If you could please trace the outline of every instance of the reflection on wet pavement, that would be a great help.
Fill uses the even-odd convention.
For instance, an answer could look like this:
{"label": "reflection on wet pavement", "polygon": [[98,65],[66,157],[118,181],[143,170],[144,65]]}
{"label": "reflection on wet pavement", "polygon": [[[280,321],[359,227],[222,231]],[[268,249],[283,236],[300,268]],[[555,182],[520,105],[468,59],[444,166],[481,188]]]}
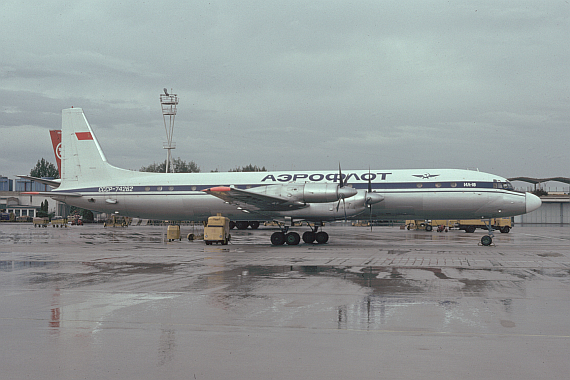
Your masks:
{"label": "reflection on wet pavement", "polygon": [[[202,242],[165,241],[163,228],[107,230],[96,227],[38,232],[18,226],[0,232],[0,282],[3,307],[0,316],[9,345],[1,349],[1,364],[15,375],[43,373],[54,378],[73,378],[78,370],[95,379],[102,367],[118,373],[126,369],[130,378],[157,378],[197,372],[216,378],[228,373],[248,375],[248,362],[260,372],[253,378],[268,378],[276,367],[286,375],[287,363],[324,364],[322,371],[299,371],[317,379],[368,373],[362,363],[385,369],[397,363],[390,373],[413,377],[416,373],[404,358],[429,366],[421,352],[431,352],[431,359],[447,364],[447,369],[423,377],[440,379],[446,372],[461,377],[460,368],[474,361],[491,363],[486,350],[501,352],[505,361],[526,360],[511,373],[519,376],[566,373],[567,364],[559,359],[569,353],[570,270],[569,243],[562,230],[525,230],[497,239],[497,247],[478,247],[478,236],[460,233],[423,235],[413,232],[381,228],[371,233],[347,227],[331,229],[337,240],[325,246],[273,247],[266,243],[272,230],[237,232],[230,246],[205,246]],[[22,357],[40,357],[43,364],[22,372]],[[465,378],[494,374],[484,365]],[[403,356],[379,355],[378,350],[386,346]],[[536,344],[553,349],[547,354],[533,348]],[[457,352],[468,353],[466,358],[457,358]],[[530,344],[528,352],[520,342]]]}

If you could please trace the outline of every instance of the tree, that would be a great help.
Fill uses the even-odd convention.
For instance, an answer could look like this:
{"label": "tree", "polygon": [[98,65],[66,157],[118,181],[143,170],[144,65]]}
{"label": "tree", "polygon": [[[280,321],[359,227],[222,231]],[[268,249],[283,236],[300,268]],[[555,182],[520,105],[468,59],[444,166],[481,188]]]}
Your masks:
{"label": "tree", "polygon": [[77,215],[81,216],[84,221],[93,221],[94,219],[94,215],[92,211],[86,209],[78,208],[79,207],[72,206],[70,209],[70,214],[71,216],[75,216]]}
{"label": "tree", "polygon": [[256,165],[255,165],[250,164],[243,167],[238,167],[234,169],[230,169],[229,172],[264,172],[268,170],[263,166],[264,167],[259,167]]}
{"label": "tree", "polygon": [[39,178],[46,177],[59,178],[59,174],[58,170],[54,164],[50,163],[43,158],[38,161],[36,165],[30,172],[30,176]]}
{"label": "tree", "polygon": [[548,192],[544,190],[539,188],[540,189],[537,189],[531,192],[533,194],[539,196],[547,196],[548,194]]}
{"label": "tree", "polygon": [[49,216],[48,209],[48,200],[44,200],[46,201],[41,202],[40,208],[37,213],[37,216],[40,217],[47,217]]}
{"label": "tree", "polygon": [[[183,160],[179,157],[180,158],[174,159],[173,158],[174,170],[175,173],[199,173],[200,169],[194,161],[187,162]],[[144,172],[160,172],[164,173],[166,170],[166,160],[160,164],[154,163],[145,167],[144,166],[139,169],[139,171]]]}

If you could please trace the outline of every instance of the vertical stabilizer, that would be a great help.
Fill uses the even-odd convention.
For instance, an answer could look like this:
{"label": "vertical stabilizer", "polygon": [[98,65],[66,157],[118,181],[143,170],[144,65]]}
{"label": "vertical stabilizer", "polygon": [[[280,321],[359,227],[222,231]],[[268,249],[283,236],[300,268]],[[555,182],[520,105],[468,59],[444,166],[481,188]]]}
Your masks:
{"label": "vertical stabilizer", "polygon": [[72,108],[62,110],[62,126],[61,135],[62,139],[61,158],[61,170],[62,184],[74,186],[78,184],[111,179],[115,171],[122,170],[109,165],[91,128],[81,108]]}
{"label": "vertical stabilizer", "polygon": [[56,161],[59,175],[59,178],[62,178],[61,161],[61,130],[49,130]]}

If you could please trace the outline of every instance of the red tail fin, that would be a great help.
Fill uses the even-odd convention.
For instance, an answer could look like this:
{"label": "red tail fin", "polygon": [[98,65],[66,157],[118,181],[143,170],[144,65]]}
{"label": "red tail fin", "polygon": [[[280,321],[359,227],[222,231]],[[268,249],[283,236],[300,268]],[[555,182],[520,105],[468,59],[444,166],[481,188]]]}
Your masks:
{"label": "red tail fin", "polygon": [[55,156],[58,169],[61,179],[61,130],[50,130],[50,134],[54,151]]}

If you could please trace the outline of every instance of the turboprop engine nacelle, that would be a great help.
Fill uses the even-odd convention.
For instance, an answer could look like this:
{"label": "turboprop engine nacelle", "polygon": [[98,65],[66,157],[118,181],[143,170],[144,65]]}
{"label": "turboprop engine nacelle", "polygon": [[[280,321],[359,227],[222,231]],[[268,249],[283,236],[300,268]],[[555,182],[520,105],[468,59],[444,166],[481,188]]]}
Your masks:
{"label": "turboprop engine nacelle", "polygon": [[340,185],[335,183],[309,183],[301,184],[289,183],[291,184],[273,185],[250,190],[250,191],[264,193],[269,195],[304,203],[324,203],[335,202],[341,199],[345,199],[353,196],[357,194],[357,190],[346,186],[340,187]]}
{"label": "turboprop engine nacelle", "polygon": [[303,200],[307,203],[325,203],[338,201],[340,199],[345,199],[353,196],[357,194],[357,190],[349,187],[341,187],[337,184],[331,183],[305,183],[303,191]]}
{"label": "turboprop engine nacelle", "polygon": [[384,200],[384,196],[380,194],[371,192],[367,192],[365,196],[365,203],[366,205],[370,205],[378,203]]}

